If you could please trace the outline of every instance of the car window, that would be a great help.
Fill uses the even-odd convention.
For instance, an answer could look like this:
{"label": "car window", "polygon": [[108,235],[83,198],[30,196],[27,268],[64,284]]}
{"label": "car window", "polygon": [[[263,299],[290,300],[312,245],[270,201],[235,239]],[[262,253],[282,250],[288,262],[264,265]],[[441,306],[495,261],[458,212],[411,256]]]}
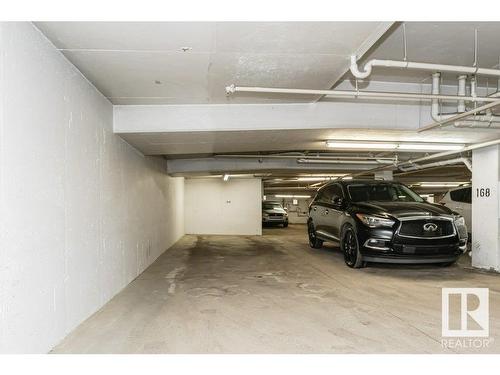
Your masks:
{"label": "car window", "polygon": [[348,185],[347,189],[352,201],[354,202],[373,201],[390,201],[413,202],[423,202],[424,200],[417,194],[405,186],[400,184],[378,183],[356,183]]}
{"label": "car window", "polygon": [[341,186],[338,184],[333,184],[325,187],[319,192],[315,201],[319,202],[320,203],[326,203],[331,204],[334,197],[343,197],[343,192]]}
{"label": "car window", "polygon": [[271,202],[265,202],[267,203],[263,203],[262,206],[263,209],[269,209],[282,208],[281,204],[276,202],[277,203]]}

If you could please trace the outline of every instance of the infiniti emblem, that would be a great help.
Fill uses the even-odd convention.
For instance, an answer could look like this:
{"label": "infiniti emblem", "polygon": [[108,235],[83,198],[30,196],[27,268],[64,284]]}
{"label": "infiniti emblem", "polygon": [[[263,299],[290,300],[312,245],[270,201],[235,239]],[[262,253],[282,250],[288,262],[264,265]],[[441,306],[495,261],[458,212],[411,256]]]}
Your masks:
{"label": "infiniti emblem", "polygon": [[436,224],[432,223],[427,223],[423,225],[423,229],[426,231],[431,232],[435,232],[438,228],[438,226]]}

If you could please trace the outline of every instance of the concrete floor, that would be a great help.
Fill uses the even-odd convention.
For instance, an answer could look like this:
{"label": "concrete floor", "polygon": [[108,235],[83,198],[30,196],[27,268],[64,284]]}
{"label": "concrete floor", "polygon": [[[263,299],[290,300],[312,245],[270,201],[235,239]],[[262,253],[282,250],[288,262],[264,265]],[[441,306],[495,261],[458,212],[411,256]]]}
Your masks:
{"label": "concrete floor", "polygon": [[490,340],[488,348],[454,350],[458,352],[500,353],[500,275],[477,272],[467,267],[467,256],[453,267],[374,265],[357,271],[345,266],[340,251],[332,244],[320,250],[309,249],[304,225],[292,225],[288,228],[265,228],[263,236],[186,236],[99,311],[83,323],[54,349],[53,353],[440,353],[453,351],[441,348],[441,287],[490,287]]}

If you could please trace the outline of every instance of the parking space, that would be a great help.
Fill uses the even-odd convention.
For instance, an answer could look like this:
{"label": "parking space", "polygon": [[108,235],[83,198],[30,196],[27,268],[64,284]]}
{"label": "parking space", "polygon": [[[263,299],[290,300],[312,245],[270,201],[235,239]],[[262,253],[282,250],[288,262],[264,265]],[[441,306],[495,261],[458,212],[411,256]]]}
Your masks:
{"label": "parking space", "polygon": [[[499,288],[496,275],[470,270],[466,256],[453,267],[374,265],[356,271],[347,267],[338,248],[333,244],[318,250],[309,248],[305,225],[291,224],[288,228],[274,227],[265,228],[262,236],[186,236],[162,256],[103,308],[87,320],[54,349],[55,353],[371,353],[417,353],[472,352],[470,348],[443,349],[441,345],[441,288],[473,285],[490,288],[491,335],[496,336],[500,331],[497,314],[500,310]],[[490,348],[482,348],[481,352],[498,352],[500,343],[492,341]]]}

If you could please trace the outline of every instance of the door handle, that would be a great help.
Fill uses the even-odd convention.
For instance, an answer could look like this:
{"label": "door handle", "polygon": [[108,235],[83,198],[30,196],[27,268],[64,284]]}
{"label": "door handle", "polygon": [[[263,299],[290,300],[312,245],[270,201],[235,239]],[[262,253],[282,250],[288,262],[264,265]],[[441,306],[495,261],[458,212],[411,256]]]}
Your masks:
{"label": "door handle", "polygon": [[316,205],[315,207],[314,205],[313,210],[316,211],[317,209]]}
{"label": "door handle", "polygon": [[328,208],[327,210],[326,208],[324,212],[325,214],[326,216],[329,212]]}

